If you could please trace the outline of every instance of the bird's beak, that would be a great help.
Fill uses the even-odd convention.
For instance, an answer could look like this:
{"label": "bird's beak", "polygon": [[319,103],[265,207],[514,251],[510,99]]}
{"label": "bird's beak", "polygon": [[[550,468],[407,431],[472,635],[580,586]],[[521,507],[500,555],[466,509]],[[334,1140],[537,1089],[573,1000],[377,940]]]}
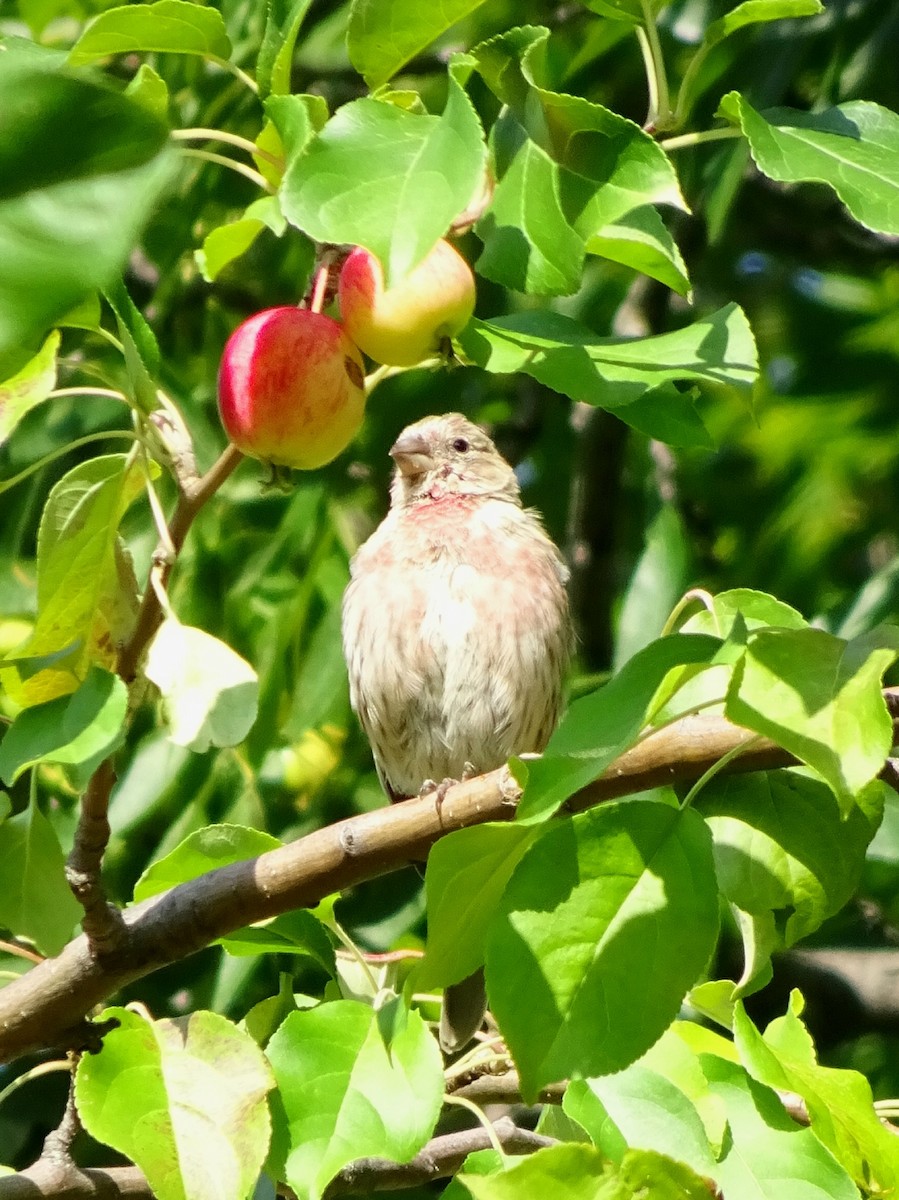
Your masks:
{"label": "bird's beak", "polygon": [[398,470],[405,476],[412,476],[424,474],[433,466],[433,460],[428,443],[420,433],[405,431],[399,437],[389,451],[390,456],[395,460]]}

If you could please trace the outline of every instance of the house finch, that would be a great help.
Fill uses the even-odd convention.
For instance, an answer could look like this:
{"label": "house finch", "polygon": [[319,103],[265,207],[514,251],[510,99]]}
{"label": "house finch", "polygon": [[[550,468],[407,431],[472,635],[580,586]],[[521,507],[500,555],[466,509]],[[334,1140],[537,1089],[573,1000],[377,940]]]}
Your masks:
{"label": "house finch", "polygon": [[[403,431],[389,452],[396,462],[388,515],[354,556],[343,606],[343,641],[349,673],[351,703],[369,739],[380,781],[391,800],[416,795],[445,779],[457,779],[495,769],[514,754],[543,750],[557,722],[570,643],[570,628],[566,591],[567,569],[536,514],[522,507],[516,476],[484,432],[458,413],[426,418]],[[483,1018],[483,981],[473,977],[446,992],[441,1040],[447,1050],[468,1042]]]}

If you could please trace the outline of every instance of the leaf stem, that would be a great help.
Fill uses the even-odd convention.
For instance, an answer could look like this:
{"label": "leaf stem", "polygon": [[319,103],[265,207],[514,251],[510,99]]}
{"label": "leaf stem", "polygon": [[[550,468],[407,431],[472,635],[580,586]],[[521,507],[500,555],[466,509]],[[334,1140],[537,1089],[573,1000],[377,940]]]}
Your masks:
{"label": "leaf stem", "polygon": [[211,151],[185,147],[180,150],[181,156],[198,158],[230,169],[243,176],[268,193],[273,194],[274,190],[261,174],[247,165]]}
{"label": "leaf stem", "polygon": [[671,110],[667,75],[658,31],[649,0],[641,0],[643,23],[637,27],[636,31],[646,71],[649,96],[649,107],[644,127],[648,133],[671,127],[673,115]]}
{"label": "leaf stem", "polygon": [[720,625],[714,607],[714,598],[707,590],[699,588],[692,588],[687,591],[676,604],[665,623],[660,635],[663,637],[671,634],[677,626],[677,622],[684,611],[695,602],[699,602],[712,617],[716,628],[716,633],[720,638],[721,634]]}
{"label": "leaf stem", "polygon": [[[160,562],[159,580],[165,587],[177,556],[183,545],[192,522],[205,503],[221,486],[243,459],[243,453],[230,444],[207,473],[194,481],[183,483],[178,503],[167,528],[167,538],[164,543],[161,538],[154,554],[154,562]],[[138,665],[149,642],[162,620],[162,610],[154,588],[147,586],[131,637],[120,652],[116,671],[126,683],[131,683],[136,676]]]}
{"label": "leaf stem", "polygon": [[214,54],[208,53],[206,56],[209,60],[235,76],[239,80],[251,91],[258,96],[258,87],[255,80],[234,63],[227,59]]}
{"label": "leaf stem", "polygon": [[694,146],[718,140],[744,137],[741,129],[734,127],[721,128],[680,135],[662,140],[658,143],[661,148],[668,151]]}
{"label": "leaf stem", "polygon": [[680,805],[681,811],[685,810],[691,806],[695,798],[705,785],[709,782],[732,761],[762,741],[762,736],[757,734],[743,743],[734,747],[709,767],[706,771],[693,785]]}
{"label": "leaf stem", "polygon": [[71,1068],[68,1060],[52,1060],[54,1061],[39,1063],[34,1067],[18,1076],[4,1088],[0,1092],[0,1105],[20,1087],[31,1080],[47,1074],[64,1070],[68,1072]]}
{"label": "leaf stem", "polygon": [[140,435],[132,431],[113,430],[83,436],[48,454],[11,478],[0,481],[0,494],[12,488],[46,466],[73,450],[94,442],[109,439],[127,439],[133,441],[142,441]]}
{"label": "leaf stem", "polygon": [[492,1124],[482,1109],[472,1101],[458,1095],[446,1094],[444,1098],[444,1104],[462,1107],[473,1113],[486,1132],[493,1148],[503,1162],[505,1160],[505,1155],[502,1145]]}
{"label": "leaf stem", "polygon": [[224,142],[243,150],[251,155],[262,159],[278,169],[283,169],[284,162],[268,152],[260,148],[252,141],[237,134],[222,130],[203,127],[193,127],[173,130],[170,135],[173,140],[180,141],[203,140]]}
{"label": "leaf stem", "polygon": [[44,961],[43,956],[27,948],[6,940],[0,940],[0,952],[25,959],[33,963],[40,963]]}
{"label": "leaf stem", "polygon": [[56,389],[49,394],[48,399],[70,396],[89,395],[120,400],[129,405],[128,399],[124,393],[118,390],[96,387],[85,386]]}

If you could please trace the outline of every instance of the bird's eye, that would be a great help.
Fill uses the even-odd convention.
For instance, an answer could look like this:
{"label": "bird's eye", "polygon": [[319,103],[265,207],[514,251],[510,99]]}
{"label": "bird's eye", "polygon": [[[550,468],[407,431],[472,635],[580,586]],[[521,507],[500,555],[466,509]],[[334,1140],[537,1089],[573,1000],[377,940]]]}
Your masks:
{"label": "bird's eye", "polygon": [[470,447],[468,440],[464,438],[457,438],[452,443],[452,449],[457,452],[464,453],[468,451]]}

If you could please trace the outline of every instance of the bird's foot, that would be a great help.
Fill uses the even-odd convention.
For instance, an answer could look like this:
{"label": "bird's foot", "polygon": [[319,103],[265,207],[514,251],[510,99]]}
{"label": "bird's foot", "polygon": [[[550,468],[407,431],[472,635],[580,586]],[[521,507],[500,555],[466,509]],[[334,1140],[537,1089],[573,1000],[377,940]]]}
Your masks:
{"label": "bird's foot", "polygon": [[419,798],[433,794],[438,818],[442,826],[442,807],[448,790],[460,782],[465,782],[477,776],[478,772],[473,764],[467,761],[464,763],[460,779],[445,777],[439,783],[427,778],[422,784],[418,792]]}

